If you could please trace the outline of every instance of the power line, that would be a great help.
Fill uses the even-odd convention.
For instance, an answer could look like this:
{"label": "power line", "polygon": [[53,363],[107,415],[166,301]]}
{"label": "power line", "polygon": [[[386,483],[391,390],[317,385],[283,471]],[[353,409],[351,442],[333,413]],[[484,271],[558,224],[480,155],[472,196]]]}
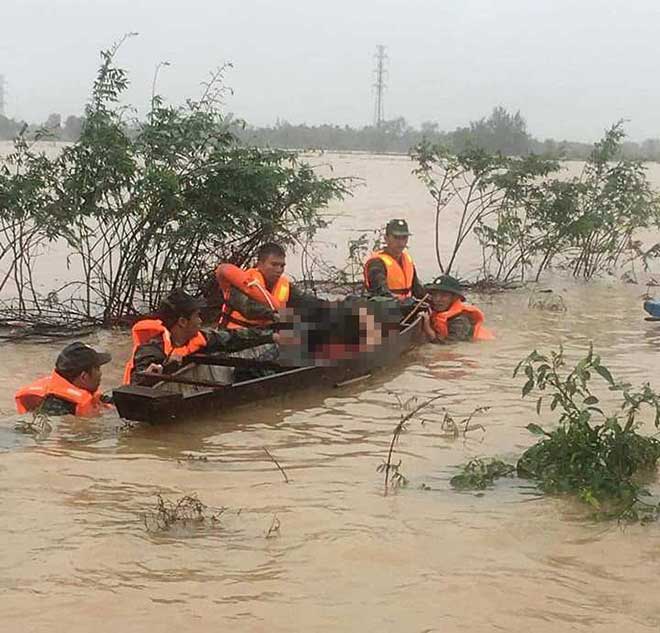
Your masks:
{"label": "power line", "polygon": [[376,49],[375,59],[376,61],[376,67],[374,71],[375,77],[375,82],[373,86],[376,92],[374,115],[374,125],[379,128],[384,120],[384,108],[383,97],[386,86],[385,80],[388,72],[385,68],[387,57],[385,53],[385,46],[379,44]]}

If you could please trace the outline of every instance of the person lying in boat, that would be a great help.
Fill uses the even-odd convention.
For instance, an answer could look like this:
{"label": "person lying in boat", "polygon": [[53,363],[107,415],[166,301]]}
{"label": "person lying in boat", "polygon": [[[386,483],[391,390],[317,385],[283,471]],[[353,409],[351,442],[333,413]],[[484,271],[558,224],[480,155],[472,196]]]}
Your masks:
{"label": "person lying in boat", "polygon": [[425,294],[424,288],[420,281],[412,258],[406,249],[408,244],[410,234],[407,222],[402,219],[393,219],[387,223],[385,233],[385,245],[382,250],[374,252],[365,262],[364,273],[364,280],[369,296],[388,297],[394,298],[401,302],[403,311],[406,312],[415,305],[414,298],[421,299]]}
{"label": "person lying in boat", "polygon": [[64,348],[57,357],[54,370],[51,375],[40,379],[21,389],[14,395],[18,413],[37,412],[47,415],[61,415],[92,416],[99,415],[106,406],[102,393],[99,389],[102,377],[102,366],[111,361],[111,354],[100,352],[81,342],[74,342]]}
{"label": "person lying in boat", "polygon": [[124,384],[148,384],[152,382],[151,378],[137,375],[142,372],[155,375],[164,373],[168,367],[177,368],[186,356],[197,353],[233,352],[268,343],[276,343],[279,337],[270,330],[249,328],[234,330],[200,330],[202,322],[200,311],[207,303],[202,299],[196,298],[177,288],[161,304],[156,319],[147,319],[139,321],[133,326],[132,335],[134,347],[131,357],[126,365],[124,375]]}
{"label": "person lying in boat", "polygon": [[244,271],[229,265],[220,265],[216,271],[216,278],[223,291],[224,304],[220,317],[219,328],[236,329],[255,326],[267,326],[279,320],[278,311],[286,307],[295,308],[304,308],[317,307],[319,300],[312,295],[306,294],[293,283],[284,272],[286,264],[286,253],[280,245],[272,242],[261,246],[257,253],[257,261],[254,267]]}
{"label": "person lying in boat", "polygon": [[450,275],[443,275],[430,284],[425,285],[425,289],[430,298],[431,311],[429,318],[424,320],[424,329],[429,339],[434,342],[464,341],[473,340],[489,340],[494,338],[493,333],[483,325],[484,319],[484,313],[476,307],[466,303],[459,281]]}

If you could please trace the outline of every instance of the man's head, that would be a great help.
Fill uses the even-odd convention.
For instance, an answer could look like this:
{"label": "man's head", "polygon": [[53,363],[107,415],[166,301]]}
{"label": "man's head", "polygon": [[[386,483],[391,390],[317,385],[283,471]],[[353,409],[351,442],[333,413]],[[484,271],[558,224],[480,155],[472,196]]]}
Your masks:
{"label": "man's head", "polygon": [[402,219],[391,219],[386,226],[385,236],[386,250],[395,257],[400,257],[407,246],[410,234],[407,222]]}
{"label": "man's head", "polygon": [[284,249],[278,244],[270,242],[261,246],[257,254],[257,263],[256,267],[262,275],[267,285],[271,288],[275,285],[284,271],[286,263],[286,255]]}
{"label": "man's head", "polygon": [[465,298],[462,293],[462,289],[458,280],[450,275],[443,275],[435,280],[434,282],[425,286],[425,290],[429,293],[432,306],[435,311],[443,312],[449,309],[457,299],[464,300]]}
{"label": "man's head", "polygon": [[205,307],[206,303],[203,298],[195,298],[181,289],[175,289],[162,302],[158,311],[158,315],[165,326],[172,334],[178,344],[184,344],[198,334],[202,324],[200,312],[201,308]]}
{"label": "man's head", "polygon": [[69,382],[75,386],[93,393],[99,388],[102,376],[101,366],[111,361],[111,355],[103,352],[98,352],[91,347],[81,342],[74,342],[64,348],[57,358],[55,367],[55,371]]}

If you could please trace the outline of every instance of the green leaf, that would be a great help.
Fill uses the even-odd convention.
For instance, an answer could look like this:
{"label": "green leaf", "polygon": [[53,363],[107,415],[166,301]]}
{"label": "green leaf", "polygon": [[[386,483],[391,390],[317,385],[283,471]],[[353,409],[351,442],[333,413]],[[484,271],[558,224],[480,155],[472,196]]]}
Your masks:
{"label": "green leaf", "polygon": [[535,435],[546,435],[546,433],[542,427],[537,424],[533,423],[529,423],[525,428],[529,431]]}
{"label": "green leaf", "polygon": [[598,398],[592,395],[584,399],[583,403],[586,405],[593,405],[599,402]]}
{"label": "green leaf", "polygon": [[536,410],[537,411],[537,415],[540,415],[541,411],[542,401],[543,401],[543,397],[539,397],[537,401]]}
{"label": "green leaf", "polygon": [[524,397],[530,393],[534,386],[534,382],[532,378],[525,383],[525,384],[522,389],[522,397]]}
{"label": "green leaf", "polygon": [[610,372],[605,366],[600,365],[595,367],[594,366],[594,370],[611,385],[614,385],[614,380]]}

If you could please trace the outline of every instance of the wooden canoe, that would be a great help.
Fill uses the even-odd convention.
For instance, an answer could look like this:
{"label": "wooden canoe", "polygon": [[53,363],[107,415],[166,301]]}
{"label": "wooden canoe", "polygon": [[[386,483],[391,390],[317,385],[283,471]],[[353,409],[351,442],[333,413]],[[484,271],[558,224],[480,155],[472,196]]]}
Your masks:
{"label": "wooden canoe", "polygon": [[421,319],[418,318],[387,338],[374,350],[355,354],[352,358],[334,361],[315,361],[308,364],[295,366],[278,363],[262,363],[264,367],[276,369],[274,374],[238,382],[232,382],[231,368],[245,364],[256,365],[261,364],[230,356],[212,355],[196,357],[195,362],[184,367],[172,375],[173,379],[166,379],[151,387],[127,385],[113,390],[113,398],[120,416],[128,420],[150,422],[154,423],[194,417],[204,413],[219,412],[236,405],[252,402],[310,388],[318,390],[340,386],[362,379],[381,369],[395,364],[402,355],[424,340]]}

